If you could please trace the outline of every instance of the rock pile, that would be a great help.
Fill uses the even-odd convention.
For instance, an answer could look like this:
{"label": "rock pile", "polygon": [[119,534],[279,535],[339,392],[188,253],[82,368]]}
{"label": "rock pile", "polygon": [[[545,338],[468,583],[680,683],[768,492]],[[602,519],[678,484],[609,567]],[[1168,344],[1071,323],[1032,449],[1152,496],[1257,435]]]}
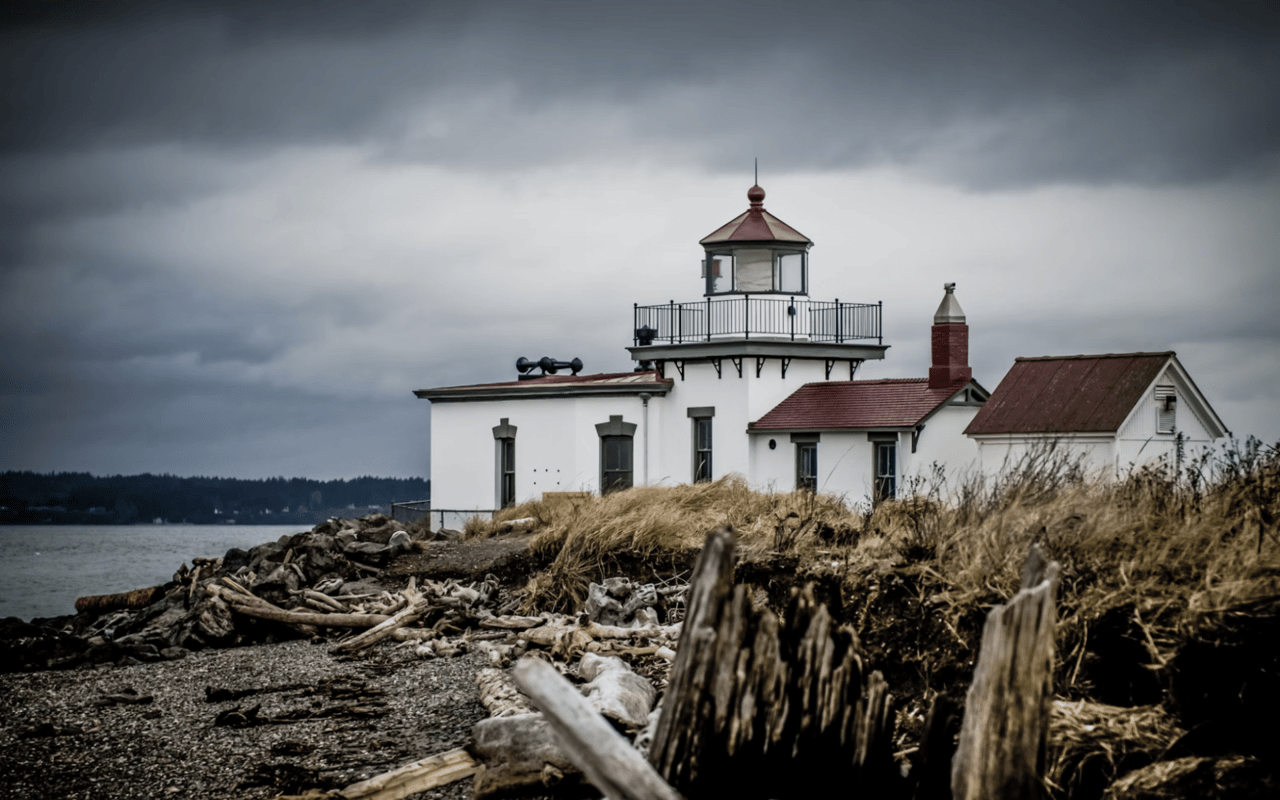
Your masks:
{"label": "rock pile", "polygon": [[11,618],[0,623],[0,669],[11,671],[66,668],[86,663],[133,663],[179,658],[197,649],[276,641],[305,635],[296,628],[264,619],[234,614],[213,588],[229,580],[267,604],[305,608],[321,607],[376,614],[397,603],[378,578],[383,567],[396,556],[413,551],[431,536],[416,525],[397,522],[382,514],[354,520],[330,520],[310,530],[244,550],[232,548],[221,559],[194,559],[191,567],[183,563],[168,584],[111,595],[85,597],[77,601],[78,615],[30,624]]}

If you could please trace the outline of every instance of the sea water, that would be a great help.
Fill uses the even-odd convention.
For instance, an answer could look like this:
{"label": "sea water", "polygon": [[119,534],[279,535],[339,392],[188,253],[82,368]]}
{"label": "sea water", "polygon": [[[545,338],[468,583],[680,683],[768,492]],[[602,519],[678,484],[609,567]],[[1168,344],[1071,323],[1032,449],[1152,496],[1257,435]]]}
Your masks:
{"label": "sea water", "polygon": [[77,597],[126,591],[167,583],[184,562],[190,567],[192,557],[220,557],[232,547],[245,549],[305,530],[302,525],[151,525],[113,526],[73,525],[0,525],[0,618],[15,616],[24,620],[75,614],[74,604]]}

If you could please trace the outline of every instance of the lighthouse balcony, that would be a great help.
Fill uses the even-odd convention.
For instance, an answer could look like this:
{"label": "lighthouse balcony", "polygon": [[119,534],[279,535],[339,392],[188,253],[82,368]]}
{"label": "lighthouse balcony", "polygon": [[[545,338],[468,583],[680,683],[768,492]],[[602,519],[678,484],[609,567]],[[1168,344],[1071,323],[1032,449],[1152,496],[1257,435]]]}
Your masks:
{"label": "lighthouse balcony", "polygon": [[678,344],[750,339],[834,344],[882,342],[882,303],[866,304],[814,300],[773,294],[762,296],[744,295],[730,297],[707,298],[701,301],[640,306],[634,305],[634,344],[638,347],[666,344]]}

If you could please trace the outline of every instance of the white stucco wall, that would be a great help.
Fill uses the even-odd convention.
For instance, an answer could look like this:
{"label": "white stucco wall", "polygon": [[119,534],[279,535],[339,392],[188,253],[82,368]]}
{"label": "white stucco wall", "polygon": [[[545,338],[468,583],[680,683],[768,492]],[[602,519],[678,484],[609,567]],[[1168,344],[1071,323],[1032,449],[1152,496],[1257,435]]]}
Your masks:
{"label": "white stucco wall", "polygon": [[[693,463],[692,421],[688,416],[688,408],[711,407],[715,409],[712,425],[713,446],[712,471],[714,479],[734,472],[761,486],[752,464],[751,443],[746,434],[748,423],[762,416],[805,383],[825,380],[824,362],[793,360],[788,367],[785,379],[781,376],[781,362],[776,358],[766,360],[757,378],[754,358],[744,358],[741,378],[730,360],[724,359],[718,376],[712,363],[687,363],[683,379],[673,365],[667,364],[666,376],[674,381],[673,387],[665,397],[652,399],[651,406],[661,406],[661,422],[654,427],[655,442],[651,443],[650,483],[670,485],[692,481]],[[831,374],[837,380],[841,375],[838,364]]]}
{"label": "white stucco wall", "polygon": [[517,502],[540,498],[547,491],[599,491],[599,442],[595,425],[609,420],[610,415],[621,415],[624,422],[635,424],[635,481],[640,483],[643,460],[643,404],[637,396],[622,396],[434,403],[432,407],[432,509],[489,510],[498,505],[497,454],[492,430],[504,417],[517,428],[515,462]]}
{"label": "white stucco wall", "polygon": [[980,469],[980,452],[976,442],[962,433],[980,409],[977,405],[947,405],[940,409],[928,419],[918,437],[917,452],[911,454],[909,438],[907,444],[908,457],[903,472],[904,477],[918,476],[927,481],[932,479],[933,464],[937,463],[943,467],[948,486],[958,486],[967,473]]}

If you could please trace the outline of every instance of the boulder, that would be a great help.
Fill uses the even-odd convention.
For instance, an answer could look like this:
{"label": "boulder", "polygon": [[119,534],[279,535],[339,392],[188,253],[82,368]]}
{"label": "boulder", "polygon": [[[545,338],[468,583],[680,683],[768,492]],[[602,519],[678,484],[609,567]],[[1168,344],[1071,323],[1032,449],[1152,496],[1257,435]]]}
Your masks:
{"label": "boulder", "polygon": [[535,794],[546,794],[546,790],[564,782],[563,788],[580,782],[581,774],[559,747],[549,722],[539,712],[482,720],[473,727],[472,751],[480,763],[472,789],[475,800]]}
{"label": "boulder", "polygon": [[241,567],[248,567],[250,562],[250,557],[248,552],[242,549],[233,547],[226,552],[222,558],[222,568],[229,574],[233,574],[238,571]]}
{"label": "boulder", "polygon": [[579,675],[588,681],[583,691],[591,705],[604,716],[619,723],[626,729],[637,730],[645,727],[657,693],[648,681],[634,672],[617,656],[601,656],[588,652],[581,656]]}

